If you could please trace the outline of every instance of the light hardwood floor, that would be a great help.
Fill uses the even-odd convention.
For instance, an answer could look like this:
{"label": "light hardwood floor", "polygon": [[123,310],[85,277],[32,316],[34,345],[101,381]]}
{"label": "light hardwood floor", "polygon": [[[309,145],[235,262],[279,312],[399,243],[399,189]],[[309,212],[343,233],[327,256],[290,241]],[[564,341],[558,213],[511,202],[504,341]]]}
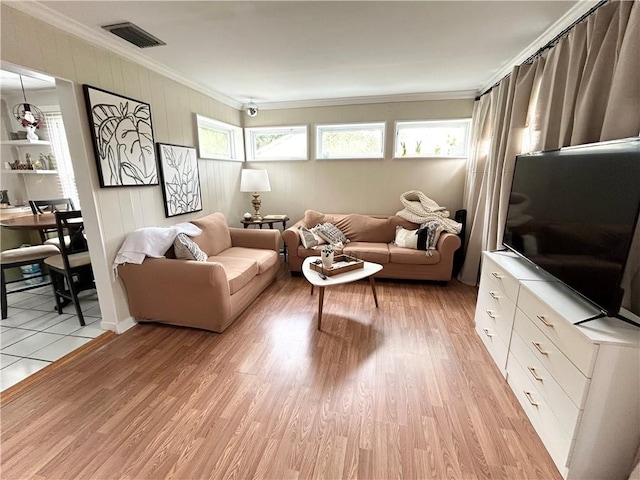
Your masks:
{"label": "light hardwood floor", "polygon": [[277,279],[224,334],[149,324],[140,325],[83,356],[71,360],[0,408],[2,425],[1,462],[3,479],[157,478],[282,479],[312,478],[409,479],[561,479],[560,475],[511,392],[473,330],[476,290],[453,281],[444,287],[428,283],[376,281],[380,308],[376,310],[367,280],[326,289],[322,333],[316,329],[317,292],[311,297],[309,285],[302,277],[291,277],[284,266]]}

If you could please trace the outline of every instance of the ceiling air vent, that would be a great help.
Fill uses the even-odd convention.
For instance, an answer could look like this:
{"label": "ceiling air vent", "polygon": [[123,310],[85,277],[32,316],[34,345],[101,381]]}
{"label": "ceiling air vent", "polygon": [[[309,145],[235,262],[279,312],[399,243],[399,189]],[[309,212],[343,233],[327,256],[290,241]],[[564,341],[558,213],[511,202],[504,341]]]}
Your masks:
{"label": "ceiling air vent", "polygon": [[163,45],[167,44],[145,31],[136,25],[130,22],[126,22],[110,25],[102,26],[102,28],[139,47],[140,48],[145,48]]}

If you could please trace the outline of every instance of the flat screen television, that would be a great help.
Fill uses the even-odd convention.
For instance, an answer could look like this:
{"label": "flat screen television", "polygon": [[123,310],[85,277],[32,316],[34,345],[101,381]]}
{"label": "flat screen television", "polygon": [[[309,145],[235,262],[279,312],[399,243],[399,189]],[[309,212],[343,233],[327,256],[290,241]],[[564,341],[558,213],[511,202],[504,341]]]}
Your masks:
{"label": "flat screen television", "polygon": [[569,147],[554,150],[518,155],[516,160],[503,240],[505,246],[554,276],[559,280],[597,306],[601,314],[593,317],[614,316],[640,326],[620,315],[623,292],[621,284],[640,212],[640,138],[634,138]]}

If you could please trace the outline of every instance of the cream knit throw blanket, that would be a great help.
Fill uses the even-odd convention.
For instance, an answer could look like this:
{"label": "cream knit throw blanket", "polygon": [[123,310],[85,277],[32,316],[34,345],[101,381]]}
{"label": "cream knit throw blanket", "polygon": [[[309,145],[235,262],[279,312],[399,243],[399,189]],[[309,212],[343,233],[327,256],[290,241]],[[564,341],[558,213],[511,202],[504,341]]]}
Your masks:
{"label": "cream knit throw blanket", "polygon": [[396,215],[404,219],[422,226],[429,222],[437,222],[441,228],[445,231],[456,234],[460,233],[462,225],[459,223],[449,218],[449,213],[445,207],[441,207],[434,201],[419,191],[411,191],[401,194],[400,201],[405,206],[403,210],[399,211]]}

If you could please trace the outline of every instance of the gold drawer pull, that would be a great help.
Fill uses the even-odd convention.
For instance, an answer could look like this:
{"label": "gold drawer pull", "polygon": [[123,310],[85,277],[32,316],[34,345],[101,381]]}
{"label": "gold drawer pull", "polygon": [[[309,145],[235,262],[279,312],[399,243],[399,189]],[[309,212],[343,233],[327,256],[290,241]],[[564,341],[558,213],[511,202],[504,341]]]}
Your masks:
{"label": "gold drawer pull", "polygon": [[542,323],[548,327],[553,327],[554,325],[554,324],[549,322],[544,315],[537,315],[537,317]]}
{"label": "gold drawer pull", "polygon": [[532,397],[531,393],[527,391],[523,391],[526,396],[528,401],[529,401],[532,406],[538,407],[538,403],[535,402]]}
{"label": "gold drawer pull", "polygon": [[485,328],[484,327],[483,332],[484,332],[486,336],[491,337],[489,338],[493,337],[493,334],[489,333],[490,332],[489,329]]}
{"label": "gold drawer pull", "polygon": [[490,310],[486,310],[487,315],[492,319],[495,319],[496,317],[496,315]]}
{"label": "gold drawer pull", "polygon": [[528,369],[532,375],[534,379],[538,381],[543,382],[543,378],[538,375],[536,369],[533,367],[528,367]]}
{"label": "gold drawer pull", "polygon": [[489,294],[492,298],[497,299],[501,298],[496,292],[492,291],[490,291]]}
{"label": "gold drawer pull", "polygon": [[501,279],[504,277],[498,272],[492,272],[492,275],[497,279]]}
{"label": "gold drawer pull", "polygon": [[537,350],[543,355],[548,355],[548,352],[544,351],[542,348],[540,343],[538,342],[532,342],[532,343]]}

